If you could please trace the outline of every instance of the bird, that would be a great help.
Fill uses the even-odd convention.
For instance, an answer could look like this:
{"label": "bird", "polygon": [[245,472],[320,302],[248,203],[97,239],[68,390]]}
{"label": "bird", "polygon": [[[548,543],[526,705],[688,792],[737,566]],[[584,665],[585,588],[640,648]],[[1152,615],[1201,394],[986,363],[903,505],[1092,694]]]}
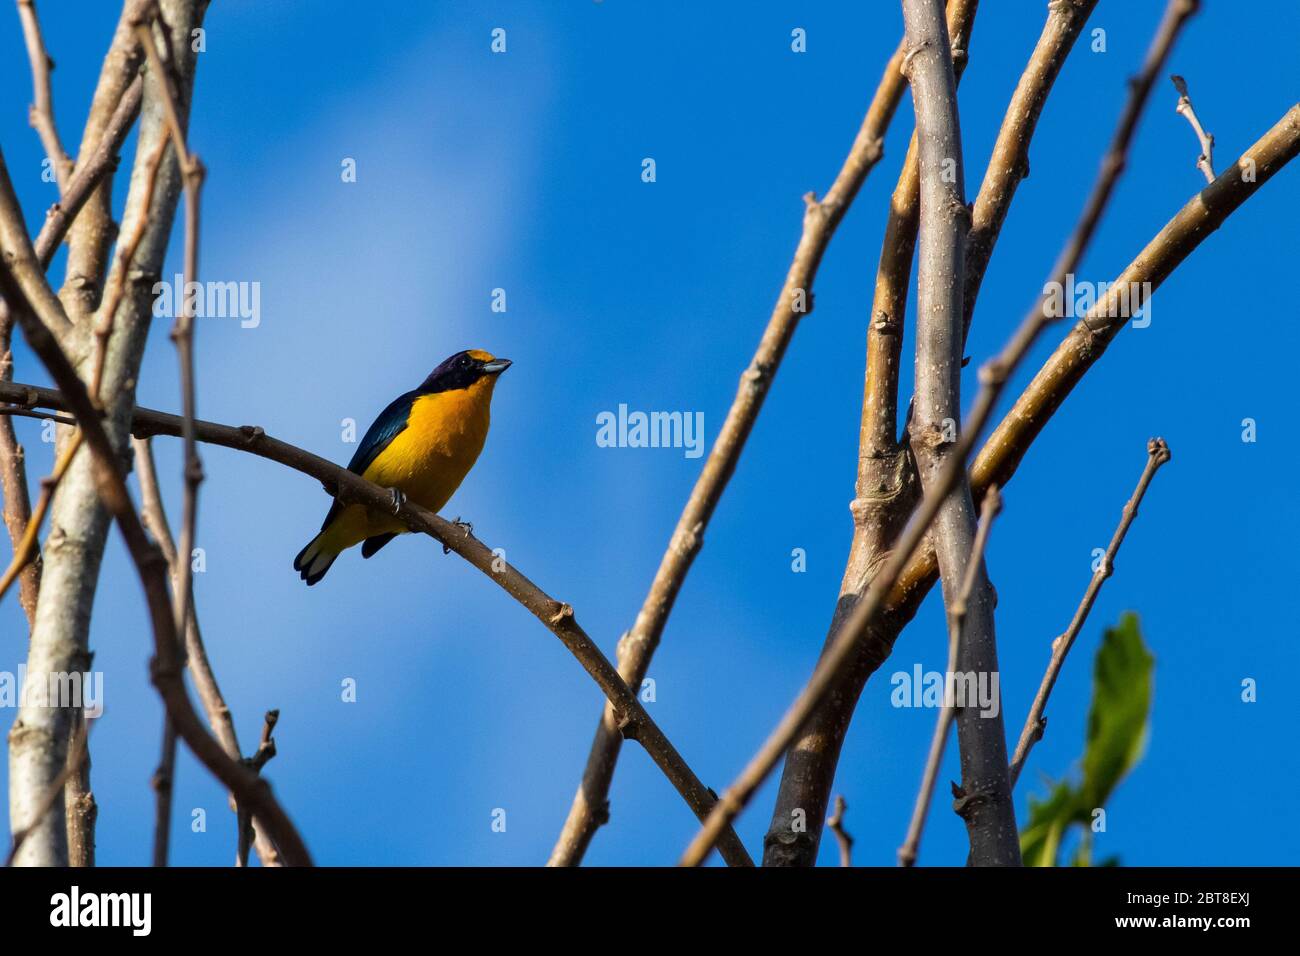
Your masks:
{"label": "bird", "polygon": [[446,504],[478,459],[489,431],[491,399],[498,376],[513,364],[478,348],[455,353],[436,367],[419,387],[401,395],[385,408],[367,430],[348,465],[348,470],[390,491],[394,514],[384,514],[359,504],[345,505],[336,500],[328,512],[319,532],[296,556],[293,566],[309,587],[322,579],[340,553],[360,543],[363,558],[369,559],[398,534],[410,531],[395,515],[407,499],[435,513]]}

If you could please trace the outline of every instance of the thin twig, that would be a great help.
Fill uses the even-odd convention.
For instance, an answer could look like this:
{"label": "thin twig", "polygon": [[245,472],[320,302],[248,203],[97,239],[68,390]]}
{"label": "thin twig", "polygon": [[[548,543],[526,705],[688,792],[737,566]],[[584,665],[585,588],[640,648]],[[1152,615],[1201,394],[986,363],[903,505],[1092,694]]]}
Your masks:
{"label": "thin twig", "polygon": [[54,118],[50,75],[54,65],[46,50],[33,0],[17,0],[17,10],[22,27],[32,74],[34,100],[29,111],[29,121],[37,133],[48,158],[53,167],[60,193],[65,191],[73,165],[61,143]]}
{"label": "thin twig", "polygon": [[1021,733],[1009,770],[1013,789],[1032,747],[1042,736],[1046,726],[1045,707],[1067,656],[1084,624],[1106,579],[1113,575],[1115,558],[1137,513],[1142,500],[1157,470],[1172,457],[1164,438],[1149,439],[1147,446],[1148,458],[1135,490],[1123,509],[1121,519],[1103,556],[1065,633],[1053,641],[1051,658]]}
{"label": "thin twig", "polygon": [[51,207],[34,244],[37,256],[43,270],[48,268],[60,243],[85,204],[106,177],[116,170],[119,160],[119,152],[139,112],[142,96],[142,80],[138,76],[127,89],[110,119],[107,127],[97,146],[75,169],[67,187],[57,203]]}
{"label": "thin twig", "polygon": [[982,504],[980,522],[958,600],[954,602],[948,614],[949,647],[944,701],[938,717],[908,833],[898,853],[899,865],[906,867],[914,865],[918,855],[921,836],[929,811],[950,728],[954,718],[956,705],[952,678],[957,670],[965,614],[975,581],[975,570],[983,560],[992,524],[1001,509],[1001,497],[995,485],[986,494]]}
{"label": "thin twig", "polygon": [[184,466],[184,496],[178,552],[181,560],[176,563],[176,631],[183,635],[191,599],[191,556],[196,536],[198,490],[204,475],[193,432],[196,403],[194,356],[194,299],[188,292],[197,283],[200,215],[200,195],[205,175],[204,165],[188,148],[179,91],[155,41],[151,20],[159,14],[155,7],[147,18],[136,23],[136,32],[147,59],[150,73],[160,87],[171,138],[177,152],[185,189],[186,217],[182,304],[171,333],[178,355],[182,400]]}
{"label": "thin twig", "polygon": [[[31,519],[31,502],[27,479],[25,450],[18,440],[10,414],[0,417],[0,490],[3,494],[3,519],[15,555],[20,551],[22,542]],[[21,573],[19,580],[19,599],[29,626],[29,634],[34,625],[40,578],[40,561],[30,561]],[[0,300],[0,381],[7,382],[12,381],[13,361],[11,346],[12,321],[7,305]],[[23,409],[24,414],[38,415]]]}
{"label": "thin twig", "polygon": [[51,782],[39,801],[32,819],[24,826],[14,831],[9,852],[3,865],[11,867],[27,837],[41,822],[63,795],[65,786],[70,778],[78,771],[88,755],[88,738],[92,724],[99,718],[87,718],[83,717],[72,740],[72,746],[66,762]]}
{"label": "thin twig", "polygon": [[841,867],[852,867],[852,855],[853,838],[843,826],[843,819],[848,806],[843,795],[836,795],[833,814],[826,821],[827,825],[834,834],[839,844]]}
{"label": "thin twig", "polygon": [[[898,69],[903,53],[901,45],[889,62],[851,149],[825,198],[818,202],[814,193],[806,193],[802,233],[772,314],[755,353],[741,379],[736,396],[672,534],[653,581],[631,630],[623,636],[618,645],[619,674],[634,688],[643,681],[678,594],[703,543],[703,533],[735,469],[787,347],[801,318],[813,308],[813,284],[823,255],[843,217],[870,170],[883,155],[883,140],[906,84]],[[578,865],[596,829],[608,818],[608,794],[622,741],[612,707],[605,707],[570,811],[547,865]]]}
{"label": "thin twig", "polygon": [[49,420],[63,425],[75,426],[76,420],[68,416],[39,412],[17,406],[0,406],[0,416],[11,417],[21,417],[44,421]]}
{"label": "thin twig", "polygon": [[169,715],[164,711],[162,740],[160,762],[151,780],[151,785],[155,792],[155,825],[153,851],[153,867],[167,867],[169,845],[171,814],[177,745],[177,736],[174,724]]}
{"label": "thin twig", "polygon": [[1179,94],[1176,111],[1185,117],[1195,132],[1201,149],[1196,165],[1206,178],[1207,183],[1212,183],[1216,177],[1213,166],[1213,155],[1214,137],[1203,128],[1195,111],[1184,78],[1178,75],[1172,75],[1171,80]]}
{"label": "thin twig", "polygon": [[[255,773],[259,774],[267,762],[276,755],[277,751],[273,733],[279,718],[279,710],[270,710],[265,713],[263,728],[257,750],[252,757],[245,758],[244,763]],[[237,846],[236,867],[247,867],[250,847],[255,837],[252,813],[245,807],[237,803]]]}
{"label": "thin twig", "polygon": [[50,475],[41,480],[41,492],[10,563],[0,580],[0,601],[25,567],[34,559],[38,551],[37,542],[41,526],[48,511],[55,492],[81,444],[81,432],[75,432],[64,446]]}
{"label": "thin twig", "polygon": [[[207,717],[211,729],[228,756],[240,761],[242,755],[233,719],[211,666],[202,637],[192,592],[185,630],[185,666],[190,672],[195,690]],[[132,444],[141,494],[141,519],[159,546],[170,568],[175,568],[178,554],[162,498],[151,443],[147,438],[133,437]],[[260,821],[254,820],[256,835],[255,846],[263,866],[280,866],[279,854],[274,844],[266,836]],[[232,811],[237,806],[232,793],[230,800]],[[173,586],[177,580],[173,571]]]}

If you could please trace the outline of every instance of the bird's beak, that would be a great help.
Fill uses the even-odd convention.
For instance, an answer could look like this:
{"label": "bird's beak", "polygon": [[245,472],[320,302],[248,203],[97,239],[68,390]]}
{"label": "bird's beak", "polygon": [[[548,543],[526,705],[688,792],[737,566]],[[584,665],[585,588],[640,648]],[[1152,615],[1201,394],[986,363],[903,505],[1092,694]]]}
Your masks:
{"label": "bird's beak", "polygon": [[512,365],[511,360],[503,358],[496,358],[488,362],[483,363],[481,367],[483,372],[490,374],[497,374],[504,371]]}

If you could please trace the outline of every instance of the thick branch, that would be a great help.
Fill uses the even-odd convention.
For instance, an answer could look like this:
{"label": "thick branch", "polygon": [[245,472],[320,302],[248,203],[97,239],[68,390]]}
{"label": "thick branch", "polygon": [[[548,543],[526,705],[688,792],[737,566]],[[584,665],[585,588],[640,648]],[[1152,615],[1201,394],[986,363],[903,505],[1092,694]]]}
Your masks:
{"label": "thick branch", "polygon": [[[918,154],[915,132],[892,197],[881,251],[868,330],[866,370],[855,498],[850,505],[854,528],[844,574],[824,646],[828,646],[880,566],[915,505],[918,487],[909,447],[898,439],[898,382],[905,311],[919,216]],[[764,866],[813,866],[816,860],[827,802],[833,781],[833,767],[847,725],[839,708],[820,706],[789,751],[764,848]],[[952,0],[948,7],[948,28],[952,41],[953,69],[958,82],[965,66],[977,7],[976,0]],[[791,826],[795,819],[803,821],[803,827]]]}
{"label": "thick branch", "polygon": [[[912,618],[937,574],[933,550],[927,548],[901,573],[900,584],[875,623],[869,626],[833,691],[827,694],[814,719],[791,748],[784,775],[777,808],[825,806],[832,787],[838,755],[860,693],[869,677],[887,658],[900,631]],[[1176,39],[1196,5],[1188,0],[1170,0],[1146,55],[1142,69],[1130,84],[1130,92],[1095,182],[1074,231],[1060,253],[1053,270],[1053,280],[1060,281],[1077,267],[1090,243],[1127,160],[1127,154],[1141,111]],[[774,816],[765,862],[813,864],[820,834],[815,823],[818,817],[810,817],[809,833],[794,838],[778,833],[781,828],[788,830],[788,809],[785,817]],[[831,631],[835,632],[847,616],[840,609],[855,606],[858,596],[851,603],[841,600]],[[879,565],[895,545],[896,531],[880,549]],[[975,496],[982,494],[981,474],[977,469],[973,475]],[[906,489],[908,470],[893,485]],[[772,833],[783,837],[789,848],[773,842]],[[906,266],[894,270],[903,274],[899,284],[906,285]],[[1003,484],[1010,476],[1004,473],[998,481]]]}
{"label": "thick branch", "polygon": [[996,488],[990,488],[981,505],[981,520],[958,598],[948,611],[949,650],[945,675],[945,696],[932,738],[920,788],[906,838],[898,853],[899,865],[906,867],[914,866],[919,850],[921,836],[931,803],[948,736],[956,711],[954,676],[958,670],[966,610],[976,581],[975,571],[981,566],[992,524],[1001,507],[1001,500]]}
{"label": "thick branch", "polygon": [[[917,119],[921,192],[914,412],[911,422],[911,436],[923,489],[943,501],[933,521],[932,536],[941,575],[945,605],[956,615],[962,581],[970,574],[974,583],[964,613],[964,639],[960,643],[956,672],[977,675],[982,686],[998,674],[993,608],[995,601],[980,557],[974,554],[976,518],[964,463],[956,458],[953,440],[961,412],[963,256],[969,213],[965,205],[962,155],[955,86],[941,6],[937,0],[902,0],[911,50],[910,78]],[[970,705],[959,708],[956,719],[961,756],[963,788],[969,799],[964,813],[974,865],[1019,865],[1019,841],[1006,769],[1006,745],[1000,706],[995,702],[991,713]],[[939,479],[945,471],[956,471],[958,482],[944,489]]]}
{"label": "thick branch", "polygon": [[[702,860],[722,827],[742,810],[813,710],[835,686],[842,671],[860,658],[867,676],[887,657],[897,630],[894,626],[873,630],[879,623],[905,623],[934,579],[934,557],[917,551],[944,499],[957,484],[967,457],[1006,382],[1048,321],[1046,297],[1039,302],[1004,349],[980,370],[982,387],[954,451],[890,557],[825,654],[804,689],[735,782],[719,799],[717,809],[691,846],[684,862]],[[1170,233],[1159,249],[1139,258],[1128,272],[1162,281],[1200,241],[1300,149],[1300,106],[1296,106],[1231,170],[1195,198],[1163,233]],[[1017,435],[1032,440],[1051,414],[1020,424],[1014,409],[998,430],[1008,434],[996,445],[997,431],[984,448],[1012,473],[1024,449],[1017,446]],[[975,493],[980,493],[994,480],[1003,487],[1007,476],[995,472],[971,475]],[[1076,370],[1079,378],[1090,364],[1091,348],[1073,360],[1058,353],[1050,362],[1083,363]],[[1048,399],[1056,392],[1050,382],[1039,382],[1036,401]],[[1077,377],[1064,383],[1060,399],[1071,389]],[[1118,308],[1108,297],[1098,308]],[[1111,338],[1125,322],[1108,326]],[[1243,179],[1243,170],[1254,178]]]}

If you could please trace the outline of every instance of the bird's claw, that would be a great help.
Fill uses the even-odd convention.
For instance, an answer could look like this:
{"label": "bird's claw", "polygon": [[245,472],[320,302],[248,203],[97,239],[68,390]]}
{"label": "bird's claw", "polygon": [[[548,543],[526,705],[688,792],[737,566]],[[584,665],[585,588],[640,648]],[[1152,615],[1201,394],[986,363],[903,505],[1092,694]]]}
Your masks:
{"label": "bird's claw", "polygon": [[406,501],[406,495],[399,489],[394,487],[389,489],[390,501],[394,515],[398,514]]}
{"label": "bird's claw", "polygon": [[[458,517],[450,523],[455,527],[460,530],[468,537],[472,532],[472,524],[463,521]],[[444,543],[443,548],[444,555],[450,553],[451,548]]]}

